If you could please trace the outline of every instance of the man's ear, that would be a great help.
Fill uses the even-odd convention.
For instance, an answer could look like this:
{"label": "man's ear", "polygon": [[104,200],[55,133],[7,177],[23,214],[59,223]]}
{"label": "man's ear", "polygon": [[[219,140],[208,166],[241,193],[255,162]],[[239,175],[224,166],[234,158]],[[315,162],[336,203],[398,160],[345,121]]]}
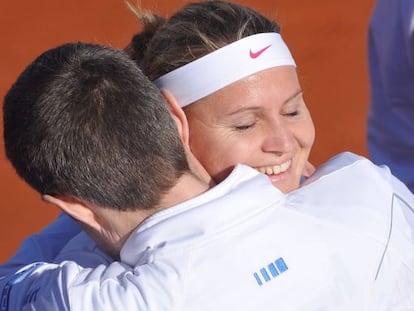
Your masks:
{"label": "man's ear", "polygon": [[102,222],[99,216],[95,211],[93,207],[76,199],[71,197],[61,196],[57,197],[49,195],[43,195],[42,198],[45,202],[55,205],[60,208],[69,215],[81,223],[94,230],[101,231],[102,226]]}
{"label": "man's ear", "polygon": [[163,89],[161,92],[165,98],[170,111],[177,126],[181,139],[185,145],[189,146],[189,132],[188,121],[186,116],[183,110],[179,105],[177,101],[173,95],[167,90]]}

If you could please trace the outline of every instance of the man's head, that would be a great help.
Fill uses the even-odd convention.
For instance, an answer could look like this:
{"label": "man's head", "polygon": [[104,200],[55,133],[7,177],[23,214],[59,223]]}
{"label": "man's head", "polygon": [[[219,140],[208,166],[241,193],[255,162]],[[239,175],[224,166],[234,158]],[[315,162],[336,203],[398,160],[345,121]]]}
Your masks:
{"label": "man's head", "polygon": [[81,43],[63,45],[45,52],[30,64],[20,75],[4,99],[4,136],[7,156],[20,176],[39,193],[59,197],[73,198],[99,206],[121,210],[143,209],[156,207],[162,197],[188,169],[185,153],[175,124],[159,91],[123,52],[111,48]]}

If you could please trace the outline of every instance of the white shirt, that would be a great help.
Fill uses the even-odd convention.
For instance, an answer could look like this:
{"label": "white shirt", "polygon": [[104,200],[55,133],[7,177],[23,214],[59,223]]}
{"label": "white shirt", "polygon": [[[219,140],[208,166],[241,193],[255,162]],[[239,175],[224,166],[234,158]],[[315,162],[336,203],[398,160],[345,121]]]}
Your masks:
{"label": "white shirt", "polygon": [[[93,253],[80,265],[74,262],[29,266],[20,281],[9,277],[10,291],[2,296],[12,310],[199,310],[393,310],[414,310],[414,229],[413,214],[414,198],[404,185],[396,180],[386,168],[379,168],[366,159],[347,153],[335,158],[322,167],[303,187],[286,195],[273,187],[268,178],[245,166],[237,166],[227,179],[204,194],[153,215],[138,227],[125,244],[121,252],[121,262],[109,263],[107,257]],[[95,244],[82,235],[68,245],[57,258],[57,262],[65,258],[73,259],[75,255],[90,253]],[[94,269],[82,267],[96,265],[103,263]]]}

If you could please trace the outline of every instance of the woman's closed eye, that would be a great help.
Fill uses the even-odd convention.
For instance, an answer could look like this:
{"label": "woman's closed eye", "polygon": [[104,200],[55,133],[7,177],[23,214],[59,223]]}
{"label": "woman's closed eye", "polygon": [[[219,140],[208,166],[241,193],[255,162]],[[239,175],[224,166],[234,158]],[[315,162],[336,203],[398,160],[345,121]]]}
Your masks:
{"label": "woman's closed eye", "polygon": [[243,124],[234,126],[235,130],[240,131],[244,131],[249,129],[255,126],[255,123],[249,123],[247,124]]}
{"label": "woman's closed eye", "polygon": [[295,110],[293,111],[292,111],[284,113],[285,116],[292,117],[299,115],[300,111],[299,113],[299,110]]}
{"label": "woman's closed eye", "polygon": [[297,96],[285,104],[281,112],[282,115],[289,117],[294,117],[300,115],[303,110],[305,106],[301,93],[300,92]]}

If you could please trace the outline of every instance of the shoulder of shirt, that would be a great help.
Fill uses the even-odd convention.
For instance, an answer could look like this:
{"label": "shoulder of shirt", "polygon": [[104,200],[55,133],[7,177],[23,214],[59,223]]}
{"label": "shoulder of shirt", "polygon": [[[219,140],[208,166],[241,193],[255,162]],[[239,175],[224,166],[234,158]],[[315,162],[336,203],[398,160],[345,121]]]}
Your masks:
{"label": "shoulder of shirt", "polygon": [[389,168],[386,166],[380,166],[376,165],[366,158],[362,156],[355,154],[351,152],[343,152],[333,157],[329,160],[323,164],[318,167],[314,174],[307,179],[304,183],[305,185],[316,181],[320,179],[333,174],[337,174],[341,172],[349,172],[349,171],[361,169],[362,167],[370,172],[379,174],[386,178],[386,177],[391,175]]}

